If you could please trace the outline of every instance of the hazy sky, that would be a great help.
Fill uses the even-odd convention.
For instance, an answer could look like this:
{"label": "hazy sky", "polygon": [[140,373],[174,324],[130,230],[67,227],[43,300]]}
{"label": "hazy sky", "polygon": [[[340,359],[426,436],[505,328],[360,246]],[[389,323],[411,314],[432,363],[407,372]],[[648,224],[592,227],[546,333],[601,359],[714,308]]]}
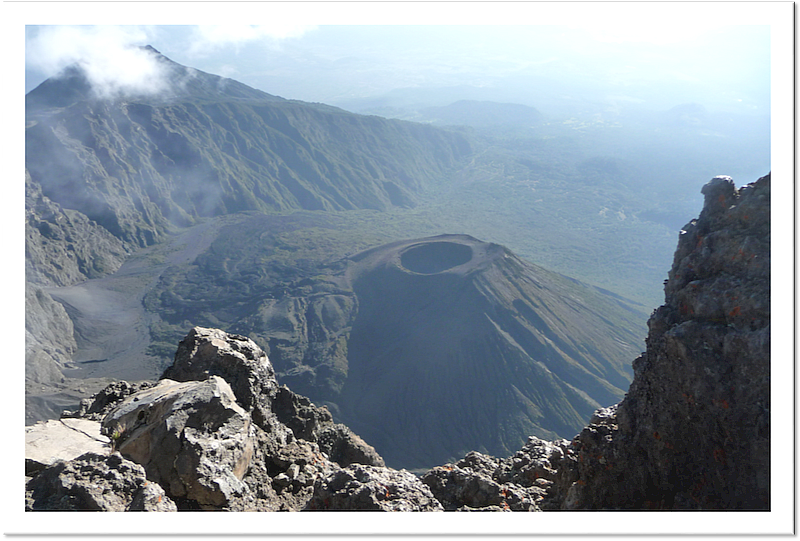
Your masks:
{"label": "hazy sky", "polygon": [[[572,107],[643,107],[660,111],[684,103],[699,103],[712,110],[767,114],[770,106],[770,26],[731,24],[713,12],[692,16],[674,10],[666,12],[670,18],[623,9],[601,11],[599,19],[584,20],[565,17],[562,24],[462,25],[415,24],[407,25],[298,24],[298,18],[278,19],[267,25],[169,26],[26,26],[26,92],[68,64],[81,60],[105,84],[133,85],[156,81],[147,64],[130,52],[128,46],[150,44],[176,62],[235,79],[281,97],[347,106],[357,100],[394,96],[393,102],[418,99],[440,106],[459,99],[482,99],[522,103],[557,113]],[[513,23],[535,21],[535,17],[521,17]]]}

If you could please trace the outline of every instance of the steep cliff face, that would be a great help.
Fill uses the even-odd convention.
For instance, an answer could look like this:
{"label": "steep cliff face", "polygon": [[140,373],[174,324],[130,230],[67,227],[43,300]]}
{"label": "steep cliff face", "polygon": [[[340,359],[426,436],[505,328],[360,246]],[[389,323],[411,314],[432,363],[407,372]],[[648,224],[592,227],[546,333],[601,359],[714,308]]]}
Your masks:
{"label": "steep cliff face", "polygon": [[737,191],[729,177],[716,177],[703,188],[705,204],[699,218],[683,228],[665,291],[665,303],[650,317],[646,352],[634,362],[634,380],[624,400],[618,405],[598,411],[588,426],[576,437],[561,463],[552,506],[563,509],[770,509],[770,174]]}
{"label": "steep cliff face", "polygon": [[26,259],[26,281],[42,286],[68,286],[87,279],[96,278],[116,271],[130,252],[129,247],[119,239],[78,211],[66,209],[42,194],[41,185],[34,182],[26,170],[25,186],[26,190],[26,222],[25,233]]}

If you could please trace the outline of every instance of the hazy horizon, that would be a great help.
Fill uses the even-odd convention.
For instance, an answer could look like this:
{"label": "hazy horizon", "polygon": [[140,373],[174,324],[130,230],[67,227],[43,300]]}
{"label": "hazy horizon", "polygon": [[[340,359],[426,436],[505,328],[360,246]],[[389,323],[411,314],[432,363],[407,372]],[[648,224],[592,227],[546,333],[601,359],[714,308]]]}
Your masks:
{"label": "hazy horizon", "polygon": [[754,115],[770,114],[770,31],[768,26],[708,25],[697,21],[669,32],[634,32],[619,26],[594,29],[575,25],[487,26],[393,25],[332,25],[300,27],[100,26],[92,27],[26,26],[26,93],[74,61],[98,67],[106,78],[121,77],[134,69],[124,51],[131,46],[151,45],[175,62],[234,79],[265,92],[287,98],[357,109],[370,99],[376,104],[399,102],[441,106],[464,99],[517,103],[535,107],[547,115],[618,114],[626,110],[664,111],[683,104],[699,104],[710,111]]}

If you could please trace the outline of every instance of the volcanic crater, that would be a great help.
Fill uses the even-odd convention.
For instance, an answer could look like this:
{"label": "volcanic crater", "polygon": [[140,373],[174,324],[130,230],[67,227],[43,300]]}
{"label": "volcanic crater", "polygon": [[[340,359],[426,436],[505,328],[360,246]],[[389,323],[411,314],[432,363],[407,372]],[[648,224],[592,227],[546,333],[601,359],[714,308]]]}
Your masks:
{"label": "volcanic crater", "polygon": [[472,247],[460,243],[440,241],[414,245],[402,251],[400,255],[401,266],[412,272],[420,274],[436,274],[468,263],[473,257]]}

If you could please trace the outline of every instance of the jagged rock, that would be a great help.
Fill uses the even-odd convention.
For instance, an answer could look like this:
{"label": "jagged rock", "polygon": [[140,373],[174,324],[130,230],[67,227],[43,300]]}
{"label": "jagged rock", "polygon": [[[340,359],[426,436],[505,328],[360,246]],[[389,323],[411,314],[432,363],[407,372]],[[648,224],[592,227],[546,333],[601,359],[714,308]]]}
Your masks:
{"label": "jagged rock", "polygon": [[379,466],[385,466],[383,460],[373,447],[368,444],[343,424],[334,424],[330,412],[324,407],[320,408],[316,406],[306,397],[294,393],[285,386],[281,386],[278,390],[272,405],[272,410],[280,421],[291,429],[297,438],[318,442],[321,450],[332,460],[344,467],[354,463],[358,463]]}
{"label": "jagged rock", "polygon": [[270,484],[276,495],[275,499],[280,510],[297,511],[303,509],[312,496],[314,482],[341,468],[337,464],[327,459],[320,450],[316,443],[299,440],[295,440],[276,450],[274,444],[262,446],[263,454],[263,463],[271,478],[267,477],[265,481]]}
{"label": "jagged rock", "polygon": [[433,495],[441,502],[445,510],[456,510],[462,508],[477,509],[491,507],[499,510],[512,509],[506,499],[510,495],[508,491],[484,473],[448,464],[444,466],[436,467],[426,473],[422,480],[425,484],[429,486]]}
{"label": "jagged rock", "polygon": [[536,487],[545,488],[551,485],[555,479],[558,467],[569,449],[569,443],[566,439],[553,442],[543,440],[531,435],[525,446],[509,458],[502,460],[500,466],[493,476],[496,480],[502,483],[512,483],[525,487]]}
{"label": "jagged rock", "polygon": [[325,408],[317,407],[307,398],[293,392],[285,386],[278,386],[274,371],[265,353],[251,340],[243,336],[226,333],[220,330],[195,327],[179,345],[174,364],[165,371],[162,377],[179,381],[202,380],[211,375],[217,375],[228,381],[242,407],[252,412],[254,422],[269,433],[283,428],[276,427],[274,418],[293,432],[295,438],[314,442],[323,434],[325,443],[325,451],[329,456],[339,458],[346,462],[343,466],[355,462],[384,466],[383,459],[367,444],[347,427],[341,426],[335,427],[330,412]]}
{"label": "jagged rock", "polygon": [[255,440],[249,416],[236,402],[233,392],[227,382],[218,376],[211,376],[208,380],[200,382],[180,382],[161,380],[158,385],[130,396],[109,413],[103,422],[104,431],[109,435],[120,453],[146,468],[149,478],[161,484],[173,498],[183,498],[194,501],[205,508],[228,508],[248,490],[242,479],[248,468],[254,451]]}
{"label": "jagged rock", "polygon": [[144,468],[116,453],[109,455],[88,452],[69,462],[60,461],[44,470],[26,484],[26,511],[52,510],[56,511],[177,511],[176,506],[159,485],[146,479]]}
{"label": "jagged rock", "polygon": [[332,425],[332,416],[327,409],[317,407],[306,397],[294,393],[287,386],[282,386],[278,389],[272,404],[272,410],[280,421],[291,428],[297,438],[315,441],[317,434],[323,425]]}
{"label": "jagged rock", "polygon": [[155,383],[146,381],[131,384],[125,381],[118,381],[110,384],[92,397],[82,400],[78,410],[74,411],[66,411],[62,413],[62,418],[80,418],[97,421],[102,421],[108,413],[127,397],[135,393],[152,387]]}
{"label": "jagged rock", "polygon": [[543,499],[546,487],[537,482],[540,474],[550,476],[551,467],[548,461],[551,451],[557,446],[532,437],[525,447],[509,459],[500,459],[477,452],[471,452],[455,464],[448,464],[431,469],[422,476],[421,481],[429,486],[433,494],[442,504],[446,510],[471,511],[477,510],[514,511],[539,511],[538,503]]}
{"label": "jagged rock", "polygon": [[386,468],[358,464],[354,464],[343,469],[339,469],[327,476],[315,482],[313,496],[306,506],[304,510],[360,510],[383,511],[440,511],[444,509],[434,497],[428,487],[412,474],[404,469],[399,471]]}
{"label": "jagged rock", "polygon": [[617,406],[599,410],[584,430],[574,439],[561,464],[547,504],[560,509],[715,509],[764,510],[770,506],[770,174],[736,191],[729,177],[717,177],[704,187],[705,205],[698,219],[691,222],[683,229],[665,290],[665,303],[650,317],[646,352],[633,362],[635,378],[625,399]]}
{"label": "jagged rock", "polygon": [[[163,378],[155,387],[142,386],[140,392],[124,382],[109,386],[91,400],[85,402],[75,415],[92,417],[107,412],[103,430],[112,437],[118,450],[146,468],[150,478],[159,482],[182,509],[218,509],[261,511],[302,509],[311,497],[315,481],[340,467],[326,456],[332,452],[342,461],[364,460],[383,465],[382,459],[373,449],[346,427],[333,424],[329,411],[315,406],[306,398],[278,385],[266,355],[249,339],[214,329],[194,328],[181,343],[175,362],[164,374],[186,380],[181,382]],[[326,447],[324,452],[316,441],[318,435]]]}
{"label": "jagged rock", "polygon": [[329,458],[343,467],[356,463],[384,467],[385,465],[383,458],[378,454],[372,446],[368,444],[360,437],[352,432],[349,428],[342,424],[330,424],[318,431],[317,438],[320,448]]}
{"label": "jagged rock", "polygon": [[264,424],[271,413],[269,402],[275,395],[278,387],[274,370],[265,353],[251,340],[243,336],[226,333],[220,330],[194,327],[180,343],[173,364],[165,370],[160,379],[169,379],[177,381],[201,381],[211,376],[218,376],[227,381],[240,405],[253,414],[254,421],[259,425]]}

